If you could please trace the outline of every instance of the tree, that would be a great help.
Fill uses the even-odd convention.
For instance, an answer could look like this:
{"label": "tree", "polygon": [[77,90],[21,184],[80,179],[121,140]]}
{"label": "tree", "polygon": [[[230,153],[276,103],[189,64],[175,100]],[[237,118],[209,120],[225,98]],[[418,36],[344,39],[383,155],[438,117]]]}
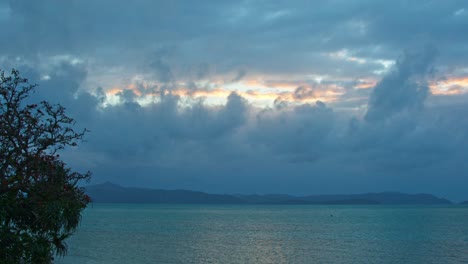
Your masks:
{"label": "tree", "polygon": [[76,146],[82,139],[87,130],[76,132],[73,127],[76,122],[65,114],[65,108],[60,105],[54,105],[44,101],[37,104],[29,103],[30,97],[36,86],[29,84],[28,80],[20,77],[19,71],[13,70],[9,75],[0,70],[0,255],[0,263],[51,263],[55,255],[64,255],[67,249],[65,241],[76,229],[80,221],[82,211],[91,200],[84,192],[84,189],[78,186],[78,181],[90,179],[90,172],[84,173],[75,172],[62,161],[58,153],[66,147]]}

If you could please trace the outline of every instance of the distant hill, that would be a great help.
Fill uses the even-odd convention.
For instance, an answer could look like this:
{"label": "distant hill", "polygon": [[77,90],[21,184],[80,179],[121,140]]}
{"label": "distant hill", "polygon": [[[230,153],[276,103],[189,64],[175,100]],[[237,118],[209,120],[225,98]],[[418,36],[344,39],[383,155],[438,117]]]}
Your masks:
{"label": "distant hill", "polygon": [[390,192],[344,195],[313,195],[300,197],[281,194],[255,195],[242,195],[210,194],[202,192],[186,190],[165,190],[141,188],[135,188],[123,187],[119,185],[108,182],[101,184],[93,185],[85,187],[87,193],[95,203],[151,203],[174,204],[329,204],[353,204],[357,205],[380,204],[450,204],[451,201],[428,194],[407,194],[395,192]]}
{"label": "distant hill", "polygon": [[459,204],[461,204],[468,205],[468,201],[464,201]]}
{"label": "distant hill", "polygon": [[396,192],[383,192],[379,193],[368,193],[364,194],[344,195],[316,195],[308,196],[301,198],[307,201],[317,202],[328,201],[335,201],[348,200],[352,199],[373,201],[379,204],[451,204],[451,201],[441,198],[435,196],[430,194],[408,194]]}
{"label": "distant hill", "polygon": [[86,187],[86,193],[91,197],[94,202],[103,203],[154,203],[177,204],[235,204],[244,203],[244,201],[234,196],[228,195],[207,194],[202,192],[183,190],[162,190],[139,188],[130,188],[122,187],[118,185],[107,182],[102,184],[94,185]]}

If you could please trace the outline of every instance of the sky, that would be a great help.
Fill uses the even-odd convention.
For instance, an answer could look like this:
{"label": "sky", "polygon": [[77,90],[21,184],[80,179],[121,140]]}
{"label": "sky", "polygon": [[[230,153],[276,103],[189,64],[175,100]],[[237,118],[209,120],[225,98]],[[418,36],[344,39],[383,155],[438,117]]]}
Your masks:
{"label": "sky", "polygon": [[429,193],[455,200],[468,200],[468,2],[464,0],[431,1],[343,0],[312,1],[306,0],[277,1],[110,0],[0,0],[0,68],[4,70],[19,69],[22,75],[39,86],[33,98],[62,104],[76,121],[76,127],[90,130],[82,144],[64,151],[63,158],[75,170],[93,172],[92,184],[109,181],[123,185],[167,189],[187,189],[218,193],[258,193],[319,194],[397,191],[412,193]]}

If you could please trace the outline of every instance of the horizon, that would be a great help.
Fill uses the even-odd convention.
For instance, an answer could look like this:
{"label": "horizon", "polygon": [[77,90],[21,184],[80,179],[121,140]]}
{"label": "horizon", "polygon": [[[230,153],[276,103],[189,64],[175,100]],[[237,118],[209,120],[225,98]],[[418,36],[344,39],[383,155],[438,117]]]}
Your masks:
{"label": "horizon", "polygon": [[262,196],[267,195],[286,195],[299,198],[307,196],[322,196],[345,195],[350,195],[373,194],[377,194],[392,193],[396,194],[419,195],[431,195],[435,197],[448,200],[453,203],[458,204],[464,202],[468,202],[468,197],[464,199],[458,200],[453,200],[446,197],[431,193],[417,192],[403,192],[396,190],[392,190],[374,191],[366,192],[344,193],[307,193],[301,194],[279,193],[224,193],[209,192],[201,190],[189,189],[159,189],[161,188],[127,185],[122,185],[107,181],[105,182],[90,184],[83,186],[84,188],[108,184],[124,188],[130,188],[150,190],[173,191],[181,191],[200,192],[208,194],[223,195],[233,195],[231,196],[240,195],[247,195],[245,196],[254,195]]}
{"label": "horizon", "polygon": [[394,190],[404,193],[429,193],[455,201],[467,200],[468,174],[468,52],[467,48],[468,2],[463,0],[443,1],[309,1],[301,0],[289,2],[275,1],[156,1],[144,0],[131,3],[127,0],[83,1],[0,1],[0,25],[6,32],[0,42],[0,69],[8,73],[13,67],[38,88],[30,100],[62,104],[76,121],[76,127],[89,129],[84,141],[77,146],[61,151],[60,155],[73,170],[93,172],[92,183],[105,181],[152,188],[197,190],[210,193],[287,193],[293,195],[308,193],[361,193]]}

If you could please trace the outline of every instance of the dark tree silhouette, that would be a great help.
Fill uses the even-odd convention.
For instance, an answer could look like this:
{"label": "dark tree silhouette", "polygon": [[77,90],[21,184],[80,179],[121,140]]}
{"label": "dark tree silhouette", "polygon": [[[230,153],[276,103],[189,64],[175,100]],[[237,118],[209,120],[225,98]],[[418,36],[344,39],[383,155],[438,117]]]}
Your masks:
{"label": "dark tree silhouette", "polygon": [[0,206],[0,263],[51,263],[55,255],[65,255],[67,247],[64,240],[74,232],[80,221],[82,211],[91,200],[78,185],[78,181],[90,179],[90,172],[82,174],[74,171],[65,164],[60,158],[58,152],[68,146],[76,146],[87,131],[75,131],[73,127],[76,122],[65,114],[65,108],[60,105],[54,105],[44,101],[37,104],[29,104],[30,96],[36,86],[29,84],[28,80],[20,77],[19,71],[13,70],[9,75],[0,70]]}

